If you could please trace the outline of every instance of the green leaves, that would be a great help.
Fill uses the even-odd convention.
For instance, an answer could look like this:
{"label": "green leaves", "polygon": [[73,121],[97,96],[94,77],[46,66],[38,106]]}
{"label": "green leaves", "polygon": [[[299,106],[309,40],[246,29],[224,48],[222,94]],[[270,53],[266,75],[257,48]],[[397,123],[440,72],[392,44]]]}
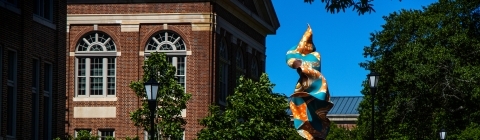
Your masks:
{"label": "green leaves", "polygon": [[145,71],[141,81],[133,81],[130,83],[130,87],[142,101],[142,107],[130,113],[130,117],[136,126],[141,126],[146,130],[150,132],[150,112],[146,98],[146,94],[143,83],[149,80],[152,75],[160,84],[158,91],[157,98],[158,106],[155,115],[155,130],[158,130],[157,135],[160,131],[162,137],[169,137],[172,139],[181,139],[183,136],[183,131],[182,127],[187,123],[181,116],[181,111],[186,108],[186,104],[192,95],[184,92],[184,87],[177,83],[175,74],[177,69],[168,62],[165,54],[161,53],[152,53],[144,62],[143,70]]}
{"label": "green leaves", "polygon": [[[368,13],[375,12],[374,8],[373,7],[374,5],[370,3],[374,1],[375,0],[360,0],[356,1],[352,0],[321,0],[321,2],[326,4],[325,7],[328,13],[329,12],[333,14],[335,13],[339,13],[341,11],[345,12],[346,9],[349,8],[353,7],[352,11],[357,11],[358,15],[362,15],[368,12]],[[305,3],[309,3],[311,4],[314,0],[304,0]]]}
{"label": "green leaves", "polygon": [[[386,22],[382,31],[371,33],[371,45],[364,48],[364,57],[371,57],[372,61],[362,62],[360,66],[367,69],[374,69],[382,75],[375,97],[375,129],[375,133],[378,139],[438,139],[437,131],[441,128],[451,128],[448,133],[454,135],[461,133],[471,122],[480,123],[471,117],[480,113],[477,109],[480,105],[477,100],[480,94],[478,86],[480,79],[480,55],[479,51],[480,47],[480,19],[477,10],[480,5],[480,1],[458,0],[454,1],[442,0],[420,10],[403,10],[392,13],[384,18]],[[364,101],[359,106],[360,115],[358,123],[359,133],[363,139],[369,139],[371,120],[371,102],[372,96],[366,84],[362,92],[365,96]]]}
{"label": "green leaves", "polygon": [[263,74],[258,81],[241,77],[238,79],[239,83],[235,89],[235,93],[228,97],[227,96],[228,106],[222,111],[219,106],[212,105],[209,109],[210,115],[199,121],[201,125],[206,126],[197,135],[199,140],[237,139],[256,139],[260,140],[269,139],[288,139],[292,136],[299,136],[290,123],[290,119],[286,112],[288,105],[286,95],[276,94],[271,92],[273,88],[274,84],[271,83],[266,74]]}

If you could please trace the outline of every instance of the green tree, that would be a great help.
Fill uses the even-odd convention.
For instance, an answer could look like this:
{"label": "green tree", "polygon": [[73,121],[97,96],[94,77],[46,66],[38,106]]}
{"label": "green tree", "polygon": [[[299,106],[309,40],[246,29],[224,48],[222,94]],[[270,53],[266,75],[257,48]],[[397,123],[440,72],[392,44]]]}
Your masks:
{"label": "green tree", "polygon": [[262,74],[259,81],[255,81],[241,77],[238,79],[239,83],[233,95],[227,97],[228,104],[223,112],[220,107],[213,105],[209,107],[210,115],[199,121],[201,125],[206,126],[197,135],[199,140],[239,139],[253,139],[257,140],[274,139],[295,139],[294,135],[298,135],[294,129],[290,121],[290,117],[286,114],[286,109],[289,108],[286,96],[272,93],[273,84],[271,83],[266,74]]}
{"label": "green tree", "polygon": [[[445,128],[451,137],[461,133],[469,126],[479,127],[472,124],[479,124],[480,109],[480,85],[480,28],[480,0],[441,0],[420,10],[401,10],[384,17],[386,22],[382,31],[371,33],[371,45],[364,48],[364,56],[373,58],[359,65],[366,69],[374,69],[381,75],[376,94],[374,95],[375,103],[375,139],[438,139],[438,132],[441,128]],[[364,139],[370,139],[371,116],[372,98],[368,86],[364,80],[362,92],[365,96],[359,107],[360,116],[358,123],[359,132],[357,134]]]}
{"label": "green tree", "polygon": [[90,131],[84,130],[80,130],[77,135],[74,139],[75,140],[98,140],[99,138],[100,137],[91,135]]}
{"label": "green tree", "polygon": [[148,102],[146,99],[146,93],[144,87],[144,82],[148,81],[152,75],[160,84],[157,96],[158,107],[156,108],[154,129],[160,137],[158,138],[169,137],[172,139],[181,139],[183,136],[183,131],[182,127],[187,123],[181,116],[181,111],[186,108],[186,104],[192,95],[184,92],[184,87],[177,83],[175,74],[177,70],[167,60],[166,55],[162,53],[152,53],[144,62],[143,70],[145,71],[142,79],[138,81],[133,81],[130,83],[130,87],[142,101],[142,107],[130,113],[130,119],[134,122],[135,126],[141,126],[150,133],[150,111],[148,108]]}
{"label": "green tree", "polygon": [[330,130],[327,137],[328,140],[352,140],[356,139],[356,129],[354,128],[351,130],[349,130],[345,128],[337,126],[334,122],[331,122],[330,126]]}
{"label": "green tree", "polygon": [[[372,11],[375,12],[374,7],[373,9],[373,4],[370,4],[375,0],[357,0],[359,1],[351,0],[321,0],[321,2],[326,4],[325,9],[329,12],[333,14],[335,13],[339,13],[341,11],[345,12],[345,10],[349,8],[353,8],[353,10],[356,10],[359,15],[362,15],[366,13],[367,12],[371,13]],[[315,1],[313,0],[304,0],[305,3],[310,3],[310,4]],[[402,0],[398,0],[400,1]]]}

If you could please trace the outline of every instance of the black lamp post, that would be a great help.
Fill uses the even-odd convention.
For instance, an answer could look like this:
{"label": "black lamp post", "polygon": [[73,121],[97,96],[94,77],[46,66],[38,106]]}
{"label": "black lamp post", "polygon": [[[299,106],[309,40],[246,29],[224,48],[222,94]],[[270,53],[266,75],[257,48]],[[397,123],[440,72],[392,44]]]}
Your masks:
{"label": "black lamp post", "polygon": [[446,134],[447,134],[445,130],[446,129],[441,129],[439,133],[440,137],[440,140],[445,140],[446,138]]}
{"label": "black lamp post", "polygon": [[151,114],[150,115],[150,136],[152,140],[153,140],[155,135],[153,134],[155,133],[154,128],[154,113],[156,112],[157,100],[157,95],[159,84],[152,76],[146,83],[144,83],[145,88],[148,100],[149,108]]}
{"label": "black lamp post", "polygon": [[370,88],[372,100],[371,98],[372,110],[371,132],[371,136],[373,140],[374,138],[374,99],[376,92],[376,90],[379,78],[380,75],[373,70],[371,70],[370,74],[367,75],[368,81]]}

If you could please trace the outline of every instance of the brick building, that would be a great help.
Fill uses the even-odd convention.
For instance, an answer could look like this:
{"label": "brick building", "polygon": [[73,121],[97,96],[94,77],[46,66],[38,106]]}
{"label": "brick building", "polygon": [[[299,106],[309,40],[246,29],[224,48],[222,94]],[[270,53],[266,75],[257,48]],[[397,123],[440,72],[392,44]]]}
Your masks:
{"label": "brick building", "polygon": [[65,46],[66,32],[66,1],[62,0],[35,0],[31,1],[15,0],[0,0],[0,75],[1,78],[0,83],[0,140],[26,140],[51,139],[64,136],[65,110],[65,54],[66,50]]}
{"label": "brick building", "polygon": [[359,115],[358,108],[360,104],[363,99],[363,96],[337,96],[335,97],[331,97],[331,101],[335,104],[333,108],[331,109],[327,115],[328,118],[340,127],[346,128],[347,129],[351,129],[355,127],[358,120]]}
{"label": "brick building", "polygon": [[226,95],[232,93],[235,86],[236,78],[241,75],[256,79],[265,71],[265,40],[267,35],[275,33],[279,25],[271,0],[137,0],[67,0],[67,12],[67,97],[66,130],[68,134],[74,136],[78,130],[88,130],[98,136],[112,136],[119,138],[138,136],[143,139],[146,133],[141,127],[135,127],[129,117],[130,112],[140,107],[141,101],[128,86],[130,82],[140,79],[143,74],[141,67],[146,56],[153,52],[165,52],[171,62],[177,69],[178,82],[184,86],[187,92],[193,95],[182,115],[187,121],[185,128],[185,139],[194,139],[202,126],[198,124],[199,119],[204,118],[207,114],[208,106],[213,103],[221,105],[226,105],[225,101]]}

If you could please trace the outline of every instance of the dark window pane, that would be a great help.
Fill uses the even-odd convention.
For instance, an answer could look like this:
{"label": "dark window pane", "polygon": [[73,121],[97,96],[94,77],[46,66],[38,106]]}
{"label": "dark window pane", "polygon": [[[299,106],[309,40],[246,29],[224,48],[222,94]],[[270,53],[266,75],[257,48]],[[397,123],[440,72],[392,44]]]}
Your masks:
{"label": "dark window pane", "polygon": [[185,57],[177,57],[177,75],[185,75]]}
{"label": "dark window pane", "polygon": [[90,67],[91,71],[90,69],[90,75],[93,76],[102,76],[103,74],[103,58],[90,58],[91,62]]}
{"label": "dark window pane", "polygon": [[101,140],[106,140],[106,138],[110,136],[110,137],[114,137],[113,136],[114,131],[101,131]]}
{"label": "dark window pane", "polygon": [[14,119],[15,108],[14,107],[14,87],[10,86],[8,86],[7,92],[7,135],[13,135]]}
{"label": "dark window pane", "polygon": [[38,77],[39,66],[38,68],[39,63],[38,65],[39,61],[37,59],[33,59],[32,62],[32,87],[37,88],[38,86],[38,78],[37,75]]}
{"label": "dark window pane", "polygon": [[103,95],[103,77],[92,77],[90,80],[90,95]]}
{"label": "dark window pane", "polygon": [[44,66],[44,90],[47,91],[51,91],[51,82],[52,74],[51,76],[52,72],[52,68],[51,64],[45,63]]}
{"label": "dark window pane", "polygon": [[78,76],[85,76],[86,74],[86,63],[85,65],[86,61],[86,58],[78,58],[78,64],[77,68],[78,70],[77,72]]}
{"label": "dark window pane", "polygon": [[115,58],[108,58],[108,76],[115,76]]}
{"label": "dark window pane", "polygon": [[115,77],[108,77],[108,95],[115,95]]}
{"label": "dark window pane", "polygon": [[44,139],[50,139],[48,138],[49,134],[48,124],[50,123],[49,121],[50,113],[50,109],[49,104],[50,100],[49,96],[44,96],[44,104],[43,106],[44,110],[43,115],[44,113],[43,118],[43,135]]}
{"label": "dark window pane", "polygon": [[78,82],[77,80],[78,84],[77,91],[78,89],[77,94],[80,95],[86,95],[86,78],[84,77],[78,77]]}
{"label": "dark window pane", "polygon": [[52,20],[52,14],[51,9],[52,11],[51,7],[52,9],[52,0],[42,0],[44,1],[43,5],[44,9],[43,8],[44,13],[43,17],[46,19]]}
{"label": "dark window pane", "polygon": [[15,61],[16,57],[16,53],[12,51],[9,51],[8,54],[8,71],[7,76],[8,74],[8,80],[12,80],[13,82],[14,78],[14,74],[16,74],[15,71],[15,67],[16,59]]}

